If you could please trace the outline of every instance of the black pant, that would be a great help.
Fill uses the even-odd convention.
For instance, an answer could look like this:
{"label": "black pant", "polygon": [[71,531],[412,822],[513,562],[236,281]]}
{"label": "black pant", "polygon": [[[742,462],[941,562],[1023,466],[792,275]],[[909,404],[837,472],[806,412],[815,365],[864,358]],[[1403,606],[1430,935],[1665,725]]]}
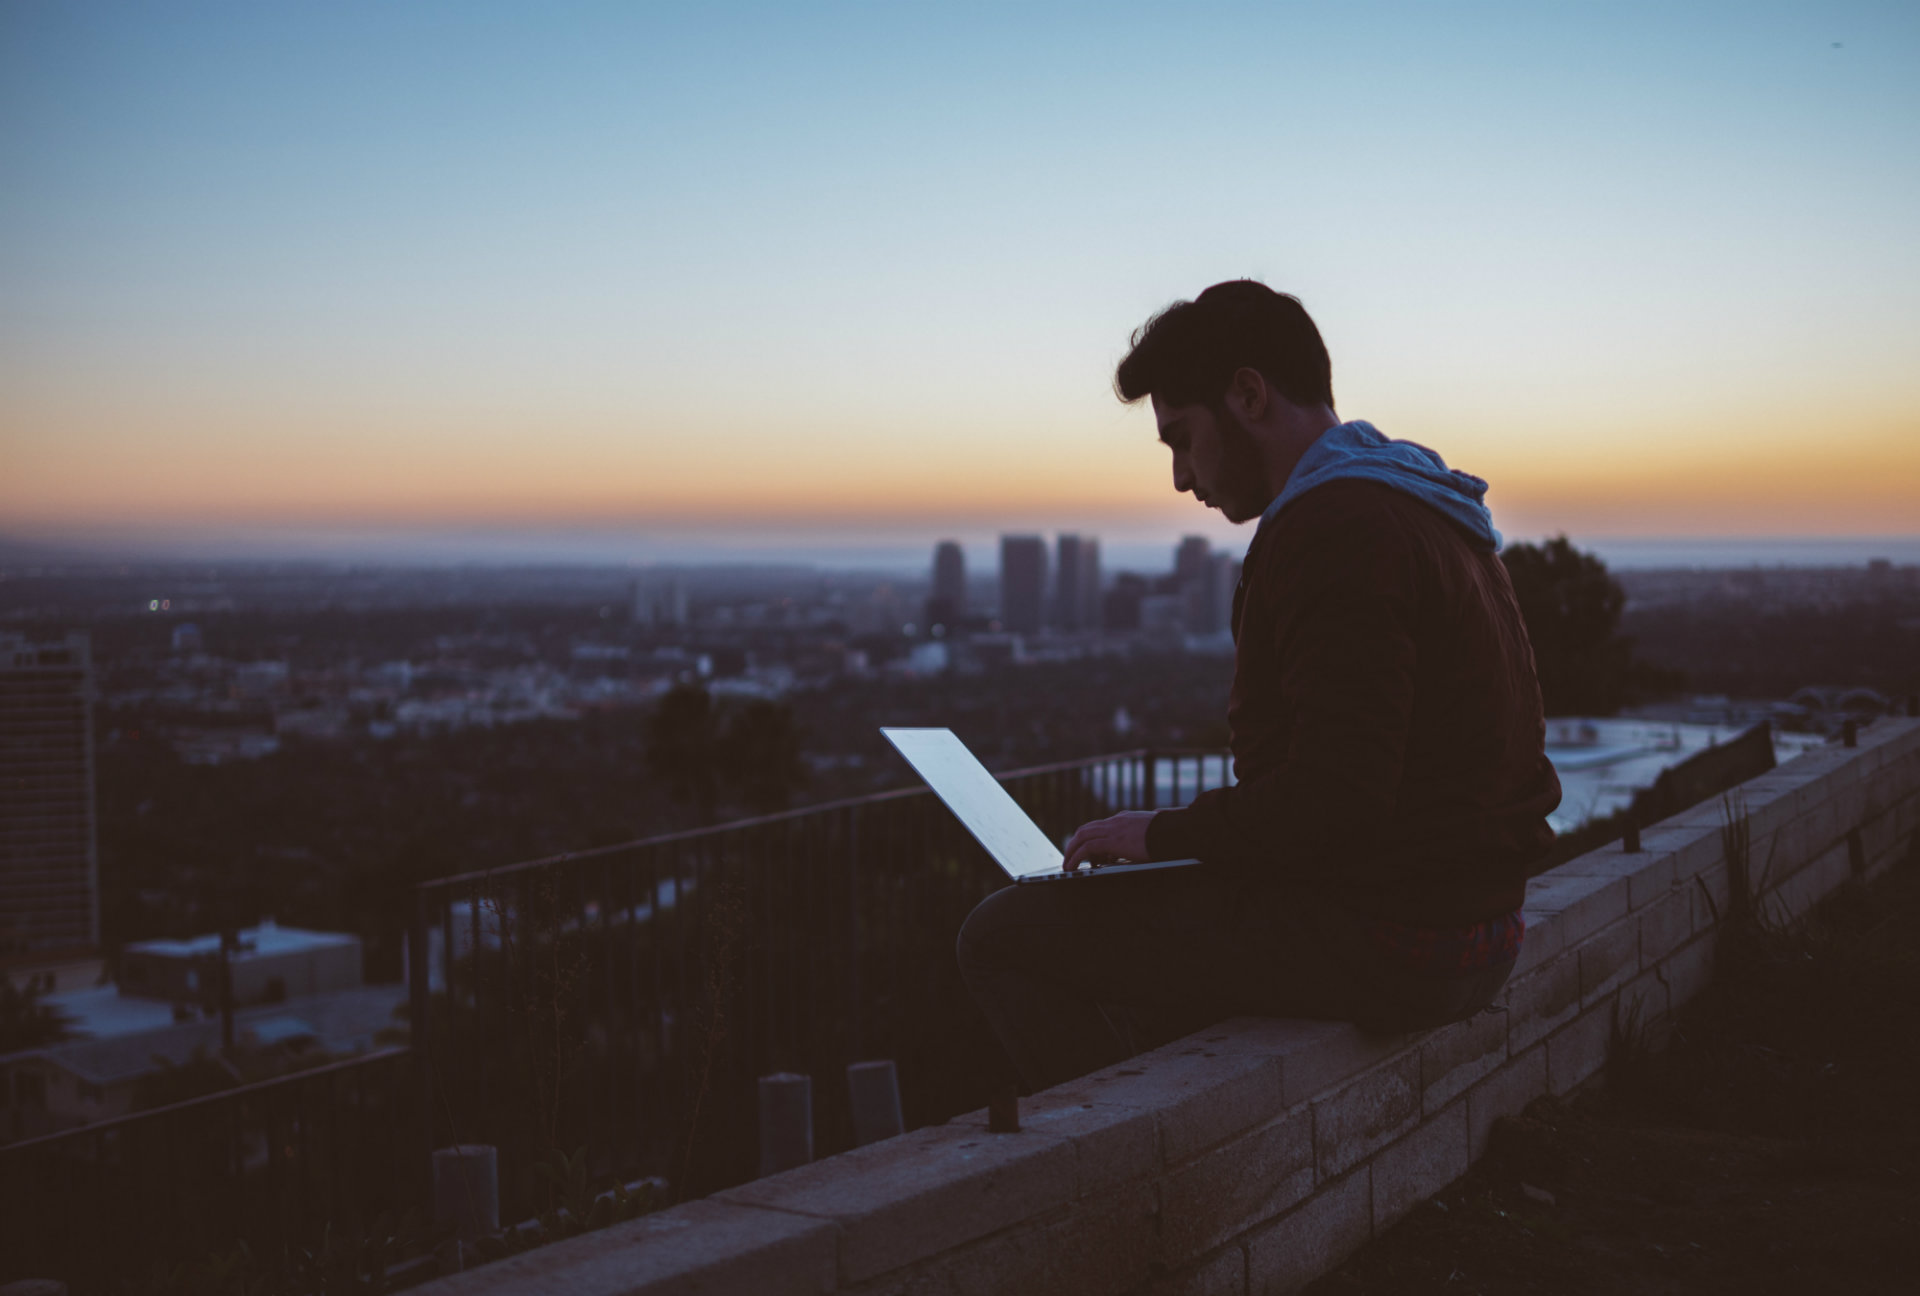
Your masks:
{"label": "black pant", "polygon": [[1362,920],[1305,892],[1281,890],[1250,896],[1219,870],[1201,865],[1137,874],[1009,886],[987,897],[969,916],[958,937],[958,957],[963,977],[1030,1093],[1060,1083],[1231,1016],[1252,1015],[1353,1021],[1378,1030],[1416,1030],[1464,1018],[1488,1005],[1512,966],[1445,977],[1407,970],[1376,950]]}

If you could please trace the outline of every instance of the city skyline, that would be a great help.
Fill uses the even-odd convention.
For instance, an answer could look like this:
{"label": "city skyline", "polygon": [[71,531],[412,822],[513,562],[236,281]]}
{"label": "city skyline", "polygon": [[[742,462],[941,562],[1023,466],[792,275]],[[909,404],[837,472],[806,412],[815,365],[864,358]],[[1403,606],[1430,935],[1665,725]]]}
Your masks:
{"label": "city skyline", "polygon": [[533,552],[598,536],[640,558],[681,546],[917,547],[937,536],[1068,529],[1156,547],[1190,531],[1225,546],[1245,539],[1172,491],[1148,413],[1119,406],[1107,384],[1130,331],[1152,311],[1217,279],[1252,273],[1301,296],[1329,339],[1339,408],[1489,479],[1495,524],[1514,539],[1566,532],[1582,542],[1915,535],[1920,506],[1919,174],[1904,138],[1920,104],[1920,15],[1897,5],[1635,7],[1585,15],[1498,4],[1462,16],[1388,4],[1317,14],[1225,5],[1174,15],[1121,8],[942,13],[576,10],[564,15],[479,6],[309,11],[15,7],[0,17],[0,466],[0,533],[31,541],[191,553]]}

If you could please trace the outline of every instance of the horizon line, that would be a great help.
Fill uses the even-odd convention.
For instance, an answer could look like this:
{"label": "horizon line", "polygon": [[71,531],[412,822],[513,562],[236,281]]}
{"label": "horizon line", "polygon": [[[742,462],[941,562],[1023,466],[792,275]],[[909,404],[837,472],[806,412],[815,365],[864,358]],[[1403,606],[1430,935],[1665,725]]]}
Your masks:
{"label": "horizon line", "polygon": [[[497,569],[647,570],[734,567],[787,567],[844,571],[917,569],[929,565],[934,545],[951,540],[990,559],[1001,535],[1084,535],[1099,542],[1110,571],[1170,566],[1174,545],[1194,534],[1231,553],[1253,536],[1251,525],[1225,530],[1215,526],[1137,528],[1103,534],[1080,527],[934,530],[901,533],[717,538],[699,535],[623,535],[609,532],[427,531],[287,536],[278,544],[260,538],[55,541],[0,530],[0,569],[43,566],[171,566],[184,564],[235,567],[285,566],[412,570]],[[1563,538],[1617,568],[1666,569],[1859,567],[1880,559],[1901,567],[1920,566],[1920,532],[1869,534],[1576,534],[1565,530],[1541,536],[1506,533],[1504,547]]]}

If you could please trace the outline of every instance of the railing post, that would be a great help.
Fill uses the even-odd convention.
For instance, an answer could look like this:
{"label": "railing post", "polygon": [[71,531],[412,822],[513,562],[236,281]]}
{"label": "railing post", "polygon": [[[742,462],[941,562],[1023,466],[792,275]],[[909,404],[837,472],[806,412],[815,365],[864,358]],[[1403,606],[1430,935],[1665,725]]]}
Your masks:
{"label": "railing post", "polygon": [[777,1073],[759,1078],[760,1175],[766,1176],[809,1163],[813,1158],[813,1139],[810,1076],[790,1073]]}
{"label": "railing post", "polygon": [[993,1133],[1020,1133],[1018,1090],[1010,1086],[996,1093],[990,1101],[988,1109],[988,1132]]}
{"label": "railing post", "polygon": [[455,1231],[450,1257],[457,1261],[453,1268],[462,1269],[479,1242],[499,1231],[499,1184],[497,1150],[491,1145],[458,1144],[433,1151],[430,1160],[432,1176],[432,1217],[437,1224],[453,1224]]}
{"label": "railing post", "polygon": [[1158,755],[1153,749],[1147,749],[1142,756],[1145,773],[1143,795],[1144,809],[1153,810],[1158,808],[1157,797],[1157,773]]}
{"label": "railing post", "polygon": [[852,1050],[856,1055],[864,1050],[864,1043],[861,962],[863,956],[860,928],[860,887],[861,811],[857,806],[846,809],[847,823],[847,924],[844,954],[846,958],[849,1034]]}
{"label": "railing post", "polygon": [[895,1063],[889,1059],[850,1063],[846,1069],[855,1145],[860,1146],[898,1136],[905,1131]]}

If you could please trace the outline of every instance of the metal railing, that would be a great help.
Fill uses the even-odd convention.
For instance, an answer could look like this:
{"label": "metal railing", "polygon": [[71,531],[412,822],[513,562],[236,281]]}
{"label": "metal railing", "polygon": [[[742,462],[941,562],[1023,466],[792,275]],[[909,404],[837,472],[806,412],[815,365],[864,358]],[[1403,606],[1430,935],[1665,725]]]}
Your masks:
{"label": "metal railing", "polygon": [[[969,910],[1005,879],[931,792],[913,788],[423,883],[408,954],[426,1146],[475,1141],[499,1148],[503,1219],[531,1214],[539,1205],[538,1161],[554,1152],[586,1150],[593,1173],[607,1180],[664,1174],[681,1197],[750,1179],[757,1167],[756,1077],[784,1070],[813,1076],[816,1156],[852,1146],[844,1067],[875,1056],[896,1061],[909,1128],[981,1106],[1001,1080],[1000,1055],[959,980],[952,944]],[[1172,806],[1231,778],[1225,752],[1130,752],[1006,773],[1000,781],[1055,841],[1086,820],[1122,809]]]}
{"label": "metal railing", "polygon": [[330,1225],[337,1236],[365,1227],[382,1214],[425,1205],[426,1166],[414,1152],[419,1126],[409,1048],[395,1048],[66,1131],[0,1145],[0,1280],[21,1276],[58,1277],[76,1292],[112,1291],[154,1283],[156,1276],[244,1244],[270,1267],[290,1249],[316,1248]]}
{"label": "metal railing", "polygon": [[[60,1277],[77,1293],[153,1285],[156,1274],[245,1245],[266,1262],[360,1230],[383,1213],[430,1208],[429,1149],[460,1141],[498,1147],[502,1222],[529,1218],[547,1205],[536,1165],[553,1152],[585,1153],[602,1180],[666,1175],[678,1197],[699,1195],[756,1173],[756,1078],[781,1069],[813,1075],[816,1156],[852,1145],[844,1067],[875,1056],[896,1060],[909,1128],[983,1105],[1001,1079],[999,1054],[958,978],[952,943],[970,908],[1004,881],[987,856],[928,791],[914,788],[431,881],[418,887],[407,945],[413,1044],[58,1133],[0,1145],[0,1277]],[[1000,780],[1051,838],[1116,809],[1169,807],[1231,779],[1226,753],[1135,751],[1007,773]]]}

